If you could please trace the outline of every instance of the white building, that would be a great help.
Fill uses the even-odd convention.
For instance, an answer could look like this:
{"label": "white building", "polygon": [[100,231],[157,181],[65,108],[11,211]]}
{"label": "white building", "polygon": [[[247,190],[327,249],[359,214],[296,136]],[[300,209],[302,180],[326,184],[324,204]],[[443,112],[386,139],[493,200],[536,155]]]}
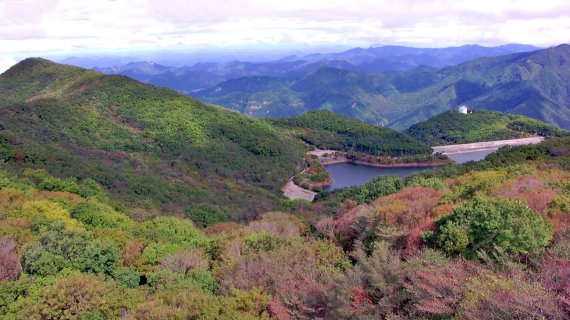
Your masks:
{"label": "white building", "polygon": [[464,105],[461,105],[458,109],[459,113],[466,114],[468,113],[468,107]]}

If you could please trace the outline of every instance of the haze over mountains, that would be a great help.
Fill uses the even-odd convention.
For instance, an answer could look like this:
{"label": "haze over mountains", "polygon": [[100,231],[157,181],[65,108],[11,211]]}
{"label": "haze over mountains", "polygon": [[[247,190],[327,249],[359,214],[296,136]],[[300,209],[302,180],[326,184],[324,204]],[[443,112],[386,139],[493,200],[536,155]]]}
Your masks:
{"label": "haze over mountains", "polygon": [[0,0],[0,320],[139,320],[198,320],[543,319],[570,320],[570,129],[570,55],[570,1],[489,1],[407,0],[305,1],[285,0],[141,1]]}
{"label": "haze over mountains", "polygon": [[254,117],[289,117],[313,110],[326,109],[376,125],[386,126],[400,130],[462,104],[475,108],[521,114],[565,128],[570,128],[570,110],[568,104],[568,69],[569,50],[567,44],[543,50],[529,45],[507,45],[495,47],[469,45],[449,48],[417,48],[390,46],[364,49],[358,48],[338,53],[291,56],[269,62],[250,62],[236,61],[223,63],[203,62],[191,66],[171,67],[151,62],[133,62],[125,65],[95,70],[109,74],[122,74],[141,81],[173,89],[207,102],[217,104]]}
{"label": "haze over mountains", "polygon": [[[162,319],[270,319],[361,319],[399,317],[403,319],[482,318],[514,314],[518,319],[534,313],[549,319],[567,319],[568,278],[570,149],[569,132],[525,117],[477,110],[473,114],[444,113],[403,132],[373,126],[323,109],[284,119],[256,119],[122,76],[110,75],[30,57],[0,75],[0,319]],[[319,193],[313,202],[284,199],[280,189],[287,181],[317,187],[329,177],[321,162],[305,152],[314,147],[337,150],[321,157],[339,157],[383,165],[448,164],[444,156],[432,155],[428,144],[526,136],[538,133],[548,138],[538,145],[502,149],[481,161],[426,170],[406,178],[381,176],[362,186]],[[543,60],[526,53],[526,61],[553,68],[563,60],[548,49]],[[322,67],[315,74],[343,75],[347,84],[363,73]],[[397,75],[365,75],[372,85],[376,78],[389,80]],[[509,263],[513,268],[503,272],[494,261]],[[256,89],[276,78],[262,77]],[[321,91],[334,82],[325,82],[313,87]],[[355,306],[355,288],[364,298]],[[426,308],[435,302],[446,308]]]}
{"label": "haze over mountains", "polygon": [[564,128],[570,128],[570,116],[568,80],[570,76],[570,46],[565,44],[555,47],[531,52],[517,53],[503,56],[479,58],[459,65],[439,69],[423,66],[407,71],[378,74],[372,74],[327,67],[321,67],[297,79],[247,77],[223,82],[213,88],[195,93],[196,97],[205,101],[225,106],[255,117],[279,117],[290,116],[311,110],[326,109],[374,124],[399,129],[404,129],[415,123],[463,104],[476,108],[520,114],[551,123]]}
{"label": "haze over mountains", "polygon": [[123,57],[119,58],[74,57],[63,59],[62,63],[85,67],[93,67],[98,71],[109,74],[122,74],[141,81],[161,86],[166,86],[186,94],[199,89],[207,88],[222,81],[241,77],[256,76],[268,76],[294,79],[302,76],[321,67],[331,67],[354,71],[370,73],[377,73],[409,70],[421,65],[425,65],[439,68],[453,65],[480,57],[501,55],[510,53],[532,51],[540,48],[529,45],[511,44],[494,47],[486,47],[475,45],[469,45],[445,48],[417,48],[398,46],[390,46],[372,47],[367,49],[355,48],[346,51],[335,53],[317,53],[300,56],[292,55],[277,60],[265,61],[253,60],[249,61],[241,60],[219,61],[220,57],[201,57],[201,62],[190,63],[197,58],[189,57],[187,65],[177,66],[184,61],[181,57],[174,59],[157,57],[160,62],[138,61],[134,58]]}

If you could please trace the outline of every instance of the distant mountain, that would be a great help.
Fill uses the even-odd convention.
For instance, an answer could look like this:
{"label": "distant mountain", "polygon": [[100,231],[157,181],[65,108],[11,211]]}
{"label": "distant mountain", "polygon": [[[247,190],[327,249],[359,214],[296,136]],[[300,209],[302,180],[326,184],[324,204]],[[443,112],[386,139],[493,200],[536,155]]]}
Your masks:
{"label": "distant mountain", "polygon": [[126,57],[104,56],[92,56],[86,57],[72,56],[59,61],[59,63],[72,65],[85,68],[94,68],[98,67],[101,68],[121,66],[125,65],[137,59],[134,57]]}
{"label": "distant mountain", "polygon": [[173,89],[185,94],[192,94],[193,92],[206,89],[224,81],[246,77],[273,77],[283,79],[295,79],[323,66],[348,69],[353,69],[352,65],[344,61],[337,60],[333,61],[313,62],[304,61],[282,62],[263,62],[259,63],[235,61],[226,63],[198,63],[192,66],[174,67],[167,67],[151,62],[134,62],[115,67],[95,68],[96,71],[107,74],[117,74],[124,75],[143,82]]}
{"label": "distant mountain", "polygon": [[0,158],[3,168],[18,172],[26,168],[47,169],[51,174],[62,177],[92,178],[103,185],[117,199],[129,207],[165,212],[182,216],[190,207],[228,215],[237,220],[249,220],[259,213],[274,210],[280,206],[279,189],[295,173],[304,153],[302,144],[295,139],[289,138],[264,121],[250,118],[220,107],[208,105],[170,90],[162,89],[135,81],[123,76],[108,76],[93,71],[55,63],[41,59],[26,59],[0,75]]}
{"label": "distant mountain", "polygon": [[415,124],[406,130],[409,135],[431,146],[467,143],[508,139],[521,138],[536,135],[547,137],[570,135],[570,132],[549,124],[520,115],[506,114],[494,111],[474,110],[472,113],[464,114],[457,112],[445,112],[427,120]]}
{"label": "distant mountain", "polygon": [[100,58],[69,58],[62,62],[82,66],[92,65],[99,62],[106,67],[94,68],[98,71],[107,74],[118,74],[125,75],[144,82],[173,89],[185,94],[191,94],[195,91],[211,87],[223,81],[244,77],[273,77],[289,79],[294,79],[302,77],[322,67],[327,67],[367,73],[378,73],[410,70],[421,65],[431,66],[437,68],[454,65],[479,57],[494,56],[517,52],[537,50],[538,48],[527,45],[510,45],[495,47],[485,47],[473,45],[460,47],[440,48],[418,48],[389,46],[364,49],[358,48],[338,53],[326,54],[315,54],[304,56],[289,56],[276,61],[264,62],[247,62],[241,61],[219,62],[200,62],[191,66],[173,67],[165,67],[155,63],[145,61],[124,63],[124,59],[115,66],[109,66],[109,62]]}
{"label": "distant mountain", "polygon": [[314,54],[301,57],[300,60],[312,61],[335,60],[345,61],[356,67],[353,71],[359,71],[372,73],[409,70],[420,65],[424,65],[439,68],[455,65],[478,58],[504,55],[514,53],[534,51],[541,48],[529,45],[511,44],[493,47],[486,47],[478,45],[466,45],[457,47],[437,48],[416,48],[400,46],[390,46],[372,47],[367,49],[357,48],[338,53],[324,54]]}
{"label": "distant mountain", "polygon": [[[478,109],[493,110],[523,115],[569,129],[570,121],[570,45],[564,44],[559,46],[547,49],[495,57],[480,58],[458,65],[438,70],[434,68],[422,66],[409,71],[377,75],[324,67],[318,69],[275,89],[265,89],[255,92],[247,91],[234,86],[230,90],[224,82],[210,89],[194,93],[196,97],[209,102],[222,105],[256,117],[288,117],[312,110],[325,109],[381,126],[403,129],[462,104]],[[247,83],[253,79],[240,79],[240,83]]]}
{"label": "distant mountain", "polygon": [[139,81],[159,86],[173,89],[184,94],[189,94],[195,90],[215,85],[225,79],[225,78],[209,72],[187,67],[169,67],[150,62],[132,62],[122,66],[103,68],[95,68],[96,71],[107,74],[117,74],[124,75]]}

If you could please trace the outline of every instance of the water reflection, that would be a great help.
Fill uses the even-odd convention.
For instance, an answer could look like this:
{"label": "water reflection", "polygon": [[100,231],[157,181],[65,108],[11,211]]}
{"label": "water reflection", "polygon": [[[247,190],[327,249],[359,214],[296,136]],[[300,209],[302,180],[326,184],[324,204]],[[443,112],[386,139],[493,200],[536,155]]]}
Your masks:
{"label": "water reflection", "polygon": [[391,168],[377,167],[348,163],[342,163],[338,164],[332,164],[325,167],[333,179],[333,184],[325,189],[327,191],[331,191],[337,189],[346,187],[363,185],[380,175],[391,176],[395,175],[404,178],[416,172],[433,168],[431,167],[401,167]]}
{"label": "water reflection", "polygon": [[[331,191],[337,189],[346,187],[363,185],[380,175],[391,176],[395,175],[404,178],[414,173],[425,170],[431,169],[434,167],[396,167],[390,168],[369,166],[350,163],[338,163],[324,166],[333,179],[333,184],[325,189],[325,191]],[[483,150],[485,151],[468,152],[464,153],[450,154],[448,156],[459,164],[471,161],[478,161],[483,159],[489,154],[497,150]]]}

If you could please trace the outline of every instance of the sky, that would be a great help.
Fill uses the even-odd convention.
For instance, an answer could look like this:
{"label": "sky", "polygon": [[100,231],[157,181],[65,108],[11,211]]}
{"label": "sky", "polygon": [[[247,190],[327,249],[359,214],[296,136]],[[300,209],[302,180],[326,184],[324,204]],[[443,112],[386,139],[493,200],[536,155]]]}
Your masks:
{"label": "sky", "polygon": [[512,43],[522,43],[545,47],[570,42],[570,1],[564,0],[364,0],[129,0],[0,0],[0,72],[21,59],[30,56],[75,56],[111,53],[128,55],[134,52],[146,52],[154,50],[177,50],[190,52],[211,51],[255,51],[272,50],[308,52],[336,48],[365,47],[385,45],[405,45],[419,47],[440,47],[473,44],[490,46]]}

